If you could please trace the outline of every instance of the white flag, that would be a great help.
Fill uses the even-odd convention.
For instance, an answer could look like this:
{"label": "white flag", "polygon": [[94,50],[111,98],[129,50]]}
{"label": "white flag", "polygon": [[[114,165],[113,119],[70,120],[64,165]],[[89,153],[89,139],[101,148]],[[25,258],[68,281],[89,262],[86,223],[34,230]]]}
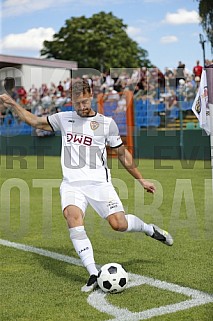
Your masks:
{"label": "white flag", "polygon": [[202,72],[200,84],[198,91],[192,106],[192,110],[198,119],[199,121],[200,127],[204,129],[206,131],[207,135],[211,135],[210,122],[210,110],[208,104],[208,92],[206,75],[206,71],[204,69]]}

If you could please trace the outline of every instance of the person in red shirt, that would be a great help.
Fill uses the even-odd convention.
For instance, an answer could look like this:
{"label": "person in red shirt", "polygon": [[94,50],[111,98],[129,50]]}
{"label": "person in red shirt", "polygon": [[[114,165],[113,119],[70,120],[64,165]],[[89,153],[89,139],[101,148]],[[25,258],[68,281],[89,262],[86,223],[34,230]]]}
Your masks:
{"label": "person in red shirt", "polygon": [[196,65],[193,69],[194,78],[195,77],[199,77],[201,79],[202,70],[203,68],[200,64],[199,60],[197,60]]}
{"label": "person in red shirt", "polygon": [[60,81],[58,86],[57,87],[58,90],[61,94],[64,90],[64,87],[62,86],[62,82]]}
{"label": "person in red shirt", "polygon": [[17,91],[20,101],[21,100],[25,98],[26,98],[27,94],[27,93],[23,86],[20,86]]}

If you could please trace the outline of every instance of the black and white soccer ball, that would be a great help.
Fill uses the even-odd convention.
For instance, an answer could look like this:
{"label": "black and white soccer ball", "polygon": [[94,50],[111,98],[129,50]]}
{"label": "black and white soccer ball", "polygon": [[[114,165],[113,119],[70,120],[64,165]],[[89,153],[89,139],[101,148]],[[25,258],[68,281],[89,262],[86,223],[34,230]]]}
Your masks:
{"label": "black and white soccer ball", "polygon": [[115,263],[109,263],[102,266],[98,274],[98,276],[97,281],[99,286],[104,292],[111,293],[116,293],[121,292],[126,288],[128,281],[128,274],[121,264]]}

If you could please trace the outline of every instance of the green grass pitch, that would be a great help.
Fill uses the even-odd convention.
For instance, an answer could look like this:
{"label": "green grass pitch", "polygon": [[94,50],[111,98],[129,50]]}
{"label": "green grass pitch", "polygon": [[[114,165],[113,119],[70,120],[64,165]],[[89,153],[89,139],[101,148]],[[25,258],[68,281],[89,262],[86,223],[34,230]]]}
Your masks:
{"label": "green grass pitch", "polygon": [[[158,190],[154,196],[144,192],[137,182],[114,159],[110,162],[113,180],[127,213],[134,213],[148,223],[154,223],[170,231],[174,238],[174,247],[168,247],[139,233],[119,233],[111,230],[106,221],[101,220],[92,209],[88,208],[85,220],[86,229],[94,248],[96,262],[100,265],[111,262],[121,263],[130,272],[209,293],[213,292],[211,251],[213,238],[212,216],[213,212],[213,198],[211,186],[211,171],[209,162],[198,161],[184,162],[169,160],[165,161],[141,160],[138,165],[146,179],[154,179]],[[1,321],[104,321],[114,319],[108,314],[99,311],[87,303],[88,294],[81,293],[80,288],[88,279],[87,271],[82,267],[5,246],[0,246],[1,266],[0,282],[1,294]],[[1,156],[1,214],[0,218],[1,228],[1,239],[23,244],[78,258],[71,244],[66,224],[61,212],[59,191],[57,187],[47,189],[53,183],[57,185],[61,178],[60,157],[46,157],[41,160],[33,156],[26,157],[20,164],[18,158],[11,163],[10,156]],[[137,312],[168,305],[191,299],[182,294],[160,289],[146,284],[130,288],[119,294],[107,296],[108,302],[121,309],[127,309],[132,312]],[[180,311],[150,318],[151,321],[212,321],[213,310],[211,303]]]}

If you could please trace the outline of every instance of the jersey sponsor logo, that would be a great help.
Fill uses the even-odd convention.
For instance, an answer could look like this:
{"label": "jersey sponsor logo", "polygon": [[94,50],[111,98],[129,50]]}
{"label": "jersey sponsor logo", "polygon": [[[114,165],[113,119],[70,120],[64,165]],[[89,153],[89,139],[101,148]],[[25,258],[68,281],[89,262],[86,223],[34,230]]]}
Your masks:
{"label": "jersey sponsor logo", "polygon": [[90,126],[92,130],[96,130],[99,126],[99,123],[95,121],[91,121],[90,124]]}
{"label": "jersey sponsor logo", "polygon": [[75,120],[68,120],[68,122],[75,123]]}
{"label": "jersey sponsor logo", "polygon": [[67,143],[73,143],[78,145],[82,145],[91,146],[92,144],[92,137],[81,134],[77,134],[68,132],[66,136],[67,140]]}

